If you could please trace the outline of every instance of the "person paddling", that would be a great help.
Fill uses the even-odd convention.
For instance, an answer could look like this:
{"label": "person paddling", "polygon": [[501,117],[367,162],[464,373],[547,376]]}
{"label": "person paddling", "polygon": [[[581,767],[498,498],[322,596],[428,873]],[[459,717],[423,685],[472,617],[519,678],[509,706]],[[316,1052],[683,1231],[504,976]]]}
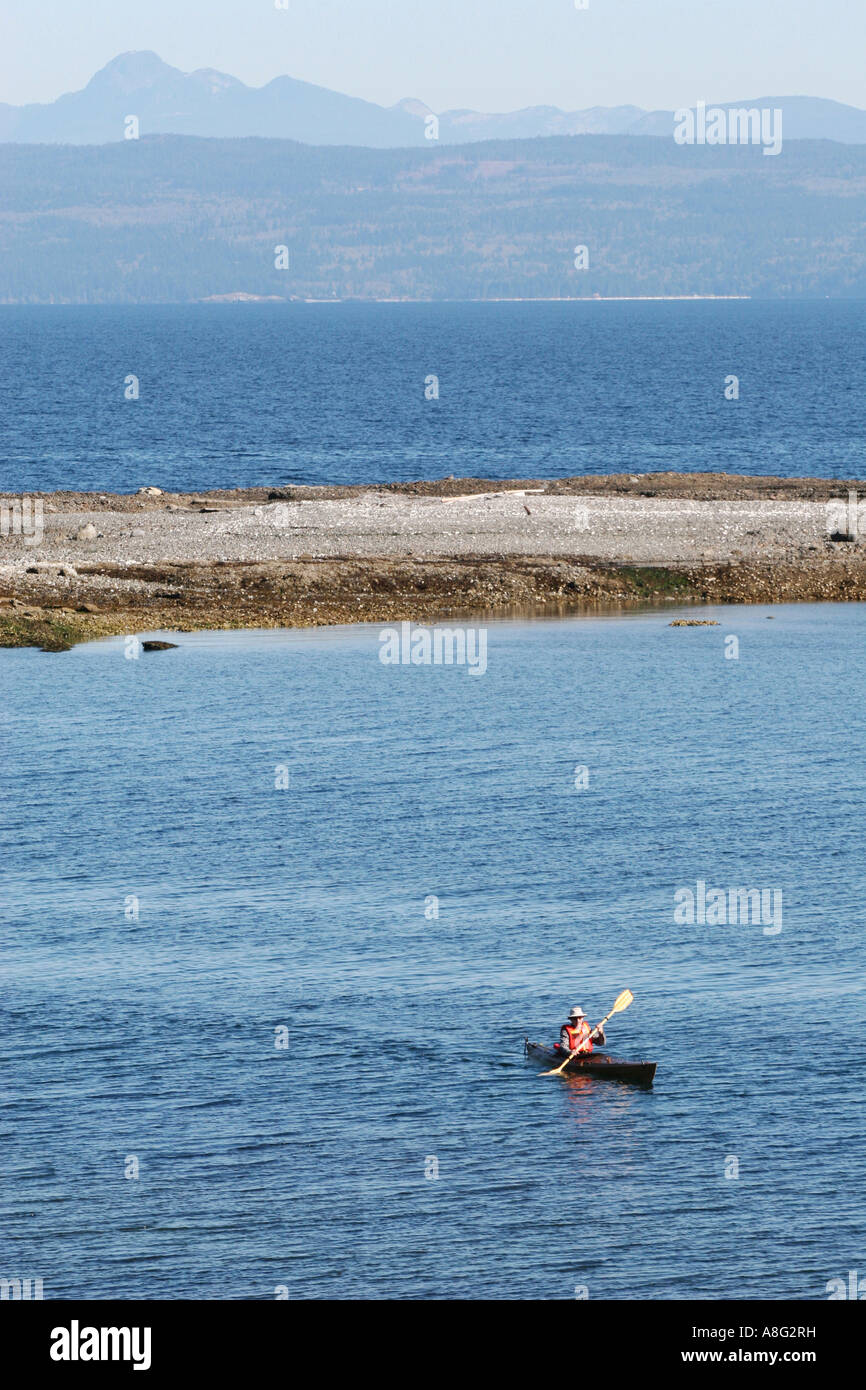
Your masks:
{"label": "person paddling", "polygon": [[591,1029],[584,1012],[578,1005],[570,1010],[567,1022],[561,1026],[559,1042],[556,1046],[556,1051],[561,1054],[588,1054],[593,1051],[593,1040],[603,1046],[606,1040],[602,1026],[595,1029]]}

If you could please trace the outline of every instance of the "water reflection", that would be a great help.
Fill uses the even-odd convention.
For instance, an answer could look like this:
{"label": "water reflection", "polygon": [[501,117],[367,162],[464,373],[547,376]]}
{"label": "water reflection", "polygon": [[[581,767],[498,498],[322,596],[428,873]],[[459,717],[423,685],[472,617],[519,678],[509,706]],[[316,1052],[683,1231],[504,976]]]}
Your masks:
{"label": "water reflection", "polygon": [[[564,1091],[567,1118],[577,1125],[582,1125],[590,1121],[598,1125],[600,1118],[607,1125],[611,1120],[615,1122],[633,1118],[636,1104],[646,1098],[647,1090],[622,1083],[602,1081],[591,1077],[567,1075],[559,1079]],[[604,1087],[604,1092],[600,1093],[600,1087]]]}

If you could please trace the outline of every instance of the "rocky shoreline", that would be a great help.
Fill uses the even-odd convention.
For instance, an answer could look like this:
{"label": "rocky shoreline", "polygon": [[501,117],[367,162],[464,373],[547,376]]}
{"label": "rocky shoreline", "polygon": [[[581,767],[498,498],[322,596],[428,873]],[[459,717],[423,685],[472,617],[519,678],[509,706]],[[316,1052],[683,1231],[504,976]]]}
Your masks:
{"label": "rocky shoreline", "polygon": [[866,494],[862,483],[667,474],[507,482],[453,479],[378,487],[253,489],[195,494],[166,494],[153,487],[134,495],[63,493],[0,497],[0,646],[37,646],[55,652],[96,637],[140,632],[322,625],[367,622],[456,620],[460,616],[601,610],[650,604],[762,603],[866,600],[866,546],[849,519],[848,493]]}

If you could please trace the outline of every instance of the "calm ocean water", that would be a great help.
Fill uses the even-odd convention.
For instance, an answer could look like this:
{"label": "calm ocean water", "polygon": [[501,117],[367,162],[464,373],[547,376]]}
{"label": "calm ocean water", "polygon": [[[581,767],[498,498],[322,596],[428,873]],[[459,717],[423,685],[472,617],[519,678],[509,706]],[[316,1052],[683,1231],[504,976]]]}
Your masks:
{"label": "calm ocean water", "polygon": [[[841,478],[862,477],[866,444],[866,315],[860,302],[753,302],[393,305],[204,306],[140,308],[0,307],[0,490],[66,488],[130,491],[146,483],[176,489],[296,483],[366,483],[446,476],[553,477],[602,472],[705,471]],[[138,400],[125,400],[125,381],[133,375],[140,380]],[[725,400],[725,380],[739,377],[740,400]],[[425,382],[438,376],[439,400],[425,400]]]}
{"label": "calm ocean water", "polygon": [[[179,650],[129,661],[115,639],[51,656],[31,650],[1,651],[3,947],[0,957],[0,1277],[42,1277],[47,1297],[270,1299],[280,1285],[294,1298],[569,1298],[583,1284],[592,1299],[824,1299],[826,1282],[864,1265],[862,1085],[866,1012],[862,830],[866,801],[866,616],[862,605],[721,609],[719,628],[669,629],[674,605],[634,616],[490,624],[488,672],[381,665],[377,629],[180,636]],[[522,1035],[551,1038],[574,1002],[598,1019],[626,985],[637,1000],[610,1028],[611,1051],[659,1061],[655,1089],[541,1078],[522,1056]],[[675,923],[674,893],[699,881],[782,892],[783,928]],[[727,636],[739,636],[739,660],[724,659]],[[589,768],[589,786],[575,788],[575,766]]]}

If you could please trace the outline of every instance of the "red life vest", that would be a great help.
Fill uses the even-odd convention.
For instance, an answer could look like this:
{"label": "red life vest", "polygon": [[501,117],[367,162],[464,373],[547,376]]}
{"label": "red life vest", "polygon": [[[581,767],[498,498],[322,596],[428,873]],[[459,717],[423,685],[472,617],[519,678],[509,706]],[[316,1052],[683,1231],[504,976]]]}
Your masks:
{"label": "red life vest", "polygon": [[593,1049],[591,1034],[591,1029],[588,1023],[584,1021],[576,1026],[565,1024],[569,1050],[576,1050],[581,1053],[591,1053]]}

